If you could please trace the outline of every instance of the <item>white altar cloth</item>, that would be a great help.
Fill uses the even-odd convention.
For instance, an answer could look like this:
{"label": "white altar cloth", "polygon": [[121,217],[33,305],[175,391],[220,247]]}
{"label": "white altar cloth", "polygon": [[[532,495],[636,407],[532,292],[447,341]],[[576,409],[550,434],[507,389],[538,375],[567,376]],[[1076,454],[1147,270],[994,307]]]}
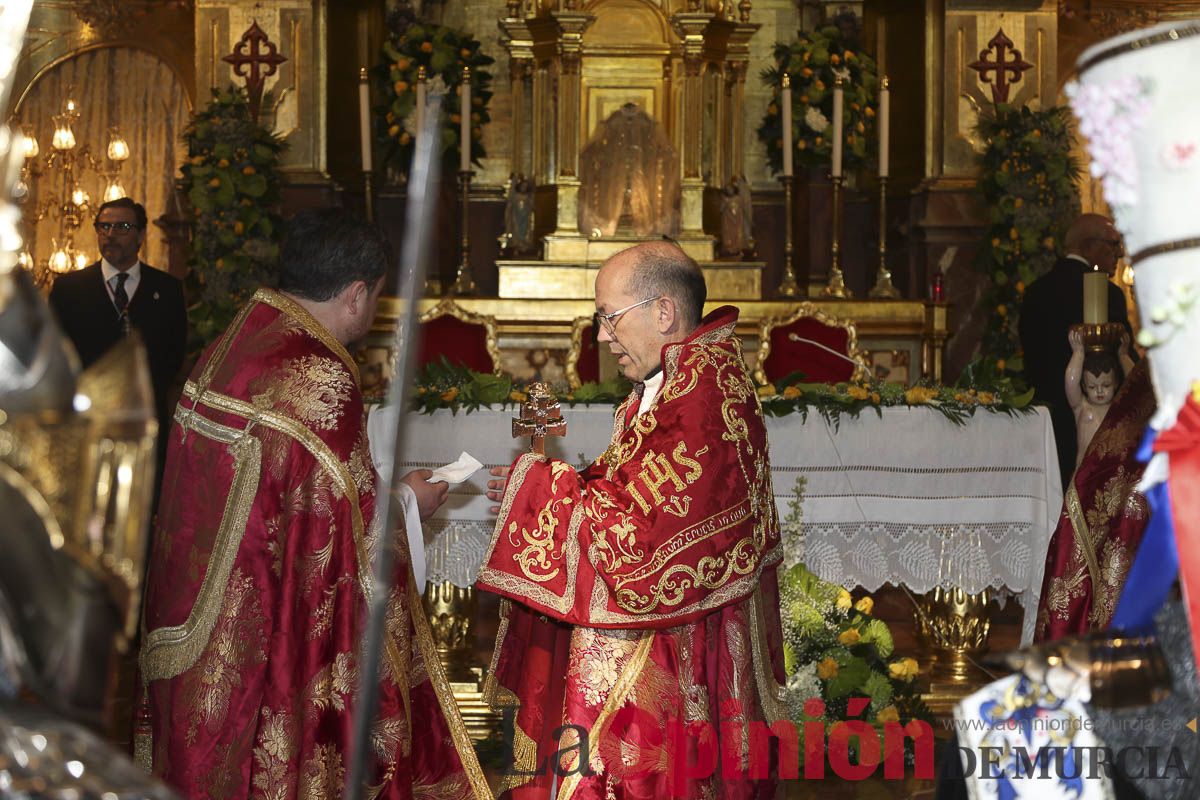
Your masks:
{"label": "white altar cloth", "polygon": [[[785,533],[790,561],[799,555],[818,576],[849,588],[860,586],[872,592],[887,582],[920,592],[954,584],[973,594],[988,587],[1018,596],[1025,612],[1021,643],[1029,643],[1033,633],[1048,543],[1060,513],[1062,498],[1054,439],[1047,411],[1015,416],[978,411],[964,426],[956,426],[930,408],[888,408],[881,417],[868,410],[857,419],[843,417],[836,428],[813,412],[805,423],[799,415],[767,419],[773,482],[781,521],[788,515],[798,478],[804,479],[802,540]],[[529,444],[508,438],[514,409],[460,413],[408,414],[404,450],[412,455],[400,471],[446,464],[465,450],[489,467],[510,464]],[[428,580],[470,586],[484,558],[494,524],[485,494],[488,475],[482,470],[465,483],[452,487],[447,502],[425,526]],[[587,464],[607,447],[612,429],[611,407],[564,407],[568,436],[547,439],[547,453],[577,465]]]}

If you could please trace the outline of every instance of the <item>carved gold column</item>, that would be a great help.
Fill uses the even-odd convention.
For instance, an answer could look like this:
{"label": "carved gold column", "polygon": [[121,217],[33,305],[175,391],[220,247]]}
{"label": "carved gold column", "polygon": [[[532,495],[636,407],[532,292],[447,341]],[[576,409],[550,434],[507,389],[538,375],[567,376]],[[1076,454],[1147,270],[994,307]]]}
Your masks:
{"label": "carved gold column", "polygon": [[532,177],[533,164],[527,161],[526,156],[531,144],[526,138],[526,116],[532,111],[527,104],[526,90],[532,80],[534,59],[532,34],[525,19],[512,15],[500,21],[499,25],[504,35],[502,41],[510,56],[509,69],[512,109],[510,130],[511,134],[511,172]]}
{"label": "carved gold column", "polygon": [[750,40],[761,26],[747,22],[750,4],[746,2],[745,17],[739,23],[727,23],[727,50],[728,114],[723,123],[728,126],[729,138],[729,175],[725,176],[725,180],[734,175],[741,176],[745,174],[745,158],[746,142],[744,133],[746,109],[746,81],[749,68],[750,52]]}
{"label": "carved gold column", "polygon": [[682,42],[684,74],[680,117],[682,150],[681,155],[681,236],[698,236],[703,234],[703,204],[704,182],[701,172],[701,156],[703,121],[703,91],[702,76],[707,27],[715,15],[702,12],[687,12],[674,15],[671,20],[672,25]]}
{"label": "carved gold column", "polygon": [[578,161],[581,148],[580,138],[581,88],[580,65],[582,54],[582,35],[594,19],[591,15],[570,11],[563,11],[551,14],[559,29],[558,36],[559,69],[557,99],[556,155],[557,163],[557,217],[556,234],[573,234],[578,232],[578,199],[580,188]]}

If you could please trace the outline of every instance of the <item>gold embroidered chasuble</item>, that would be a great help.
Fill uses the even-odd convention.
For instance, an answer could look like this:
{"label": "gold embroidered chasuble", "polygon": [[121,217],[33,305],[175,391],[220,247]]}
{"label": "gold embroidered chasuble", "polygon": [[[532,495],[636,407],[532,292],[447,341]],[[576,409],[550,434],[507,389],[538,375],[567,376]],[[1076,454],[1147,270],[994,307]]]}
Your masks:
{"label": "gold embroidered chasuble", "polygon": [[[144,689],[136,734],[139,758],[187,798],[340,798],[348,764],[371,556],[381,537],[371,531],[376,477],[369,456],[356,366],[347,351],[304,309],[280,293],[262,290],[198,362],[175,412],[148,585],[140,666]],[[419,596],[411,583],[406,536],[395,537],[398,567],[387,618],[380,705],[373,731],[372,797],[482,798],[491,796],[436,655]]]}
{"label": "gold embroidered chasuble", "polygon": [[[780,684],[783,679],[776,569],[782,555],[761,409],[734,333],[737,311],[727,306],[711,314],[686,341],[663,348],[663,389],[648,410],[625,423],[641,399],[636,392],[617,410],[610,447],[583,472],[555,459],[525,454],[513,465],[492,544],[477,585],[505,597],[500,632],[486,686],[491,702],[516,707],[513,733],[517,767],[542,776],[508,775],[505,785],[513,797],[547,797],[554,780],[546,771],[556,750],[584,742],[580,730],[587,732],[586,760],[581,746],[559,758],[558,798],[661,797],[772,797],[774,782],[745,774],[753,760],[746,723],[782,719]],[[704,758],[718,750],[722,755],[713,775],[703,775]],[[579,726],[557,737],[553,730],[564,723]],[[679,763],[693,764],[692,775],[675,771]]]}

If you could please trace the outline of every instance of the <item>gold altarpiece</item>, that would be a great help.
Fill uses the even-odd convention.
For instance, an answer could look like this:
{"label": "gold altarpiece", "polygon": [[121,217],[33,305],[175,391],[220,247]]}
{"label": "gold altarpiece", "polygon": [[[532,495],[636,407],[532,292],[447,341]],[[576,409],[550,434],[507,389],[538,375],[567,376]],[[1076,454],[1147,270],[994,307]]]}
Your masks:
{"label": "gold altarpiece", "polygon": [[716,240],[704,231],[705,193],[721,189],[733,175],[743,175],[745,90],[751,39],[759,26],[750,22],[750,2],[737,7],[726,0],[599,0],[588,3],[535,4],[513,0],[499,23],[509,57],[512,106],[511,172],[532,177],[536,183],[535,215],[544,250],[541,261],[497,261],[501,298],[590,298],[600,261],[648,236],[621,229],[607,235],[580,229],[581,205],[588,202],[587,170],[581,160],[588,142],[602,138],[605,121],[631,103],[651,118],[670,142],[678,165],[677,196],[666,201],[678,214],[672,237],[705,268],[712,297],[753,300],[762,298],[762,263],[715,260]]}

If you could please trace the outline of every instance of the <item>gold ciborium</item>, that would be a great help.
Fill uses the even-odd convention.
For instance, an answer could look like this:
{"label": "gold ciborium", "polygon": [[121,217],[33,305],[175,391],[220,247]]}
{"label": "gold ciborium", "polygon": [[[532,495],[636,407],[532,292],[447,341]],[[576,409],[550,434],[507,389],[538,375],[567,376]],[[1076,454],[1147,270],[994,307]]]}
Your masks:
{"label": "gold ciborium", "polygon": [[1121,323],[1106,322],[1098,324],[1092,323],[1085,323],[1072,326],[1071,331],[1080,331],[1083,339],[1085,349],[1090,352],[1116,352],[1121,340],[1124,327]]}

